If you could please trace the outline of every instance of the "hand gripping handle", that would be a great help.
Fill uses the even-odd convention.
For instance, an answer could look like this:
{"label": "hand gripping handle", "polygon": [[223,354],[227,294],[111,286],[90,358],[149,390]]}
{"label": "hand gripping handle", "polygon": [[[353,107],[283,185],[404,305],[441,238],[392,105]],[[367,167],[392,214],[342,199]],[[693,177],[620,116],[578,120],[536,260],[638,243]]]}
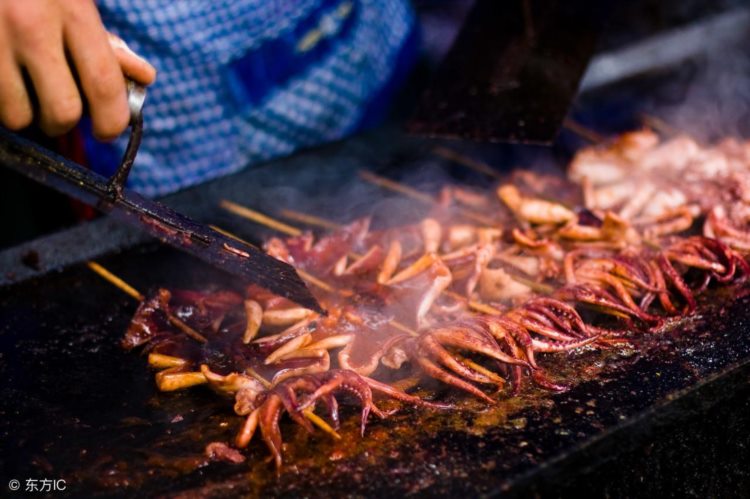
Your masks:
{"label": "hand gripping handle", "polygon": [[143,120],[142,111],[146,95],[146,88],[138,84],[131,80],[127,80],[127,95],[130,114],[130,137],[120,164],[117,170],[107,183],[107,190],[112,198],[116,199],[122,196],[122,191],[126,182],[139,148],[141,141],[143,130]]}

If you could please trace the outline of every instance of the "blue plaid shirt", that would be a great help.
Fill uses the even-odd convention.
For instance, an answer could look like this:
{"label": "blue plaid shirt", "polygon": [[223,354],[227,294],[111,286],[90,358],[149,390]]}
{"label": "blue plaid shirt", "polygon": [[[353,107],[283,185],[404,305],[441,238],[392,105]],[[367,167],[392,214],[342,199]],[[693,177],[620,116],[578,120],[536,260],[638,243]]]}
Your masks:
{"label": "blue plaid shirt", "polygon": [[[300,148],[336,139],[355,131],[384,108],[396,80],[402,77],[415,55],[415,17],[406,0],[98,0],[98,6],[105,25],[159,69],[157,81],[150,89],[144,109],[145,134],[128,186],[150,196],[159,195],[233,172],[250,164],[289,154]],[[87,157],[92,168],[107,176],[115,169],[127,141],[125,136],[111,144],[98,143],[90,136],[90,123],[83,125]]]}

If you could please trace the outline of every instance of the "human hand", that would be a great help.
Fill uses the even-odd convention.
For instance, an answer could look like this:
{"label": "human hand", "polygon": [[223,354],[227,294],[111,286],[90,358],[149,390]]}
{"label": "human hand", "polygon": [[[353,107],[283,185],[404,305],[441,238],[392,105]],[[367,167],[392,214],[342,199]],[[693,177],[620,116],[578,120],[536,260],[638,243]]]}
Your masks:
{"label": "human hand", "polygon": [[[105,30],[93,0],[0,0],[0,124],[16,131],[30,125],[34,118],[32,91],[38,101],[38,123],[43,132],[51,136],[63,134],[74,126],[80,119],[85,98],[92,121],[94,135],[101,139],[112,139],[124,131],[129,121],[129,113],[124,75],[144,85],[153,83],[157,71],[147,62],[128,49],[124,42]],[[24,71],[29,75],[24,81]]]}

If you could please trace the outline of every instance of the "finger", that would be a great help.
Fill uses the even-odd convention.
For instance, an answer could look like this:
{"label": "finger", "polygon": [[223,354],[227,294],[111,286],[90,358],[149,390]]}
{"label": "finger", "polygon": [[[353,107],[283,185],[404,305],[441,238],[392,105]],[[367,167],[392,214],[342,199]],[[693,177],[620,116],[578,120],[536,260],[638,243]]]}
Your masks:
{"label": "finger", "polygon": [[9,50],[5,40],[0,37],[0,83],[0,121],[3,125],[12,130],[19,130],[31,124],[33,117],[33,110],[20,68],[13,53]]}
{"label": "finger", "polygon": [[50,38],[41,43],[32,43],[24,46],[19,57],[21,64],[26,67],[33,84],[39,104],[39,124],[41,129],[50,136],[57,136],[71,129],[79,121],[82,111],[82,103],[78,89],[66,59],[61,39],[56,42]]}
{"label": "finger", "polygon": [[110,44],[121,67],[124,74],[131,79],[143,85],[149,85],[153,83],[156,77],[156,70],[150,63],[134,52],[130,48],[125,41],[115,35],[109,33],[108,35]]}
{"label": "finger", "polygon": [[101,139],[112,139],[121,134],[129,123],[129,111],[127,101],[125,81],[122,70],[108,41],[108,35],[103,26],[93,1],[88,7],[77,9],[69,13],[64,26],[64,36],[70,55],[79,75],[79,79],[88,103],[92,122],[94,135]]}

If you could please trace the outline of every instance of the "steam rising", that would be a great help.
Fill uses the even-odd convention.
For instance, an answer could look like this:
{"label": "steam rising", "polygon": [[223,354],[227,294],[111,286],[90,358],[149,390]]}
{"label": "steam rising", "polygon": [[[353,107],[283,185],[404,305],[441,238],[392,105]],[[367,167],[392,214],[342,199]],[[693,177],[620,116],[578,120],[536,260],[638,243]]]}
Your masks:
{"label": "steam rising", "polygon": [[675,94],[681,96],[682,100],[668,105],[662,115],[667,122],[675,128],[707,141],[716,141],[726,136],[745,137],[750,136],[750,57],[747,48],[750,36],[746,36],[742,47],[731,47],[711,52],[699,62],[686,67],[691,69],[683,79],[674,83]]}

